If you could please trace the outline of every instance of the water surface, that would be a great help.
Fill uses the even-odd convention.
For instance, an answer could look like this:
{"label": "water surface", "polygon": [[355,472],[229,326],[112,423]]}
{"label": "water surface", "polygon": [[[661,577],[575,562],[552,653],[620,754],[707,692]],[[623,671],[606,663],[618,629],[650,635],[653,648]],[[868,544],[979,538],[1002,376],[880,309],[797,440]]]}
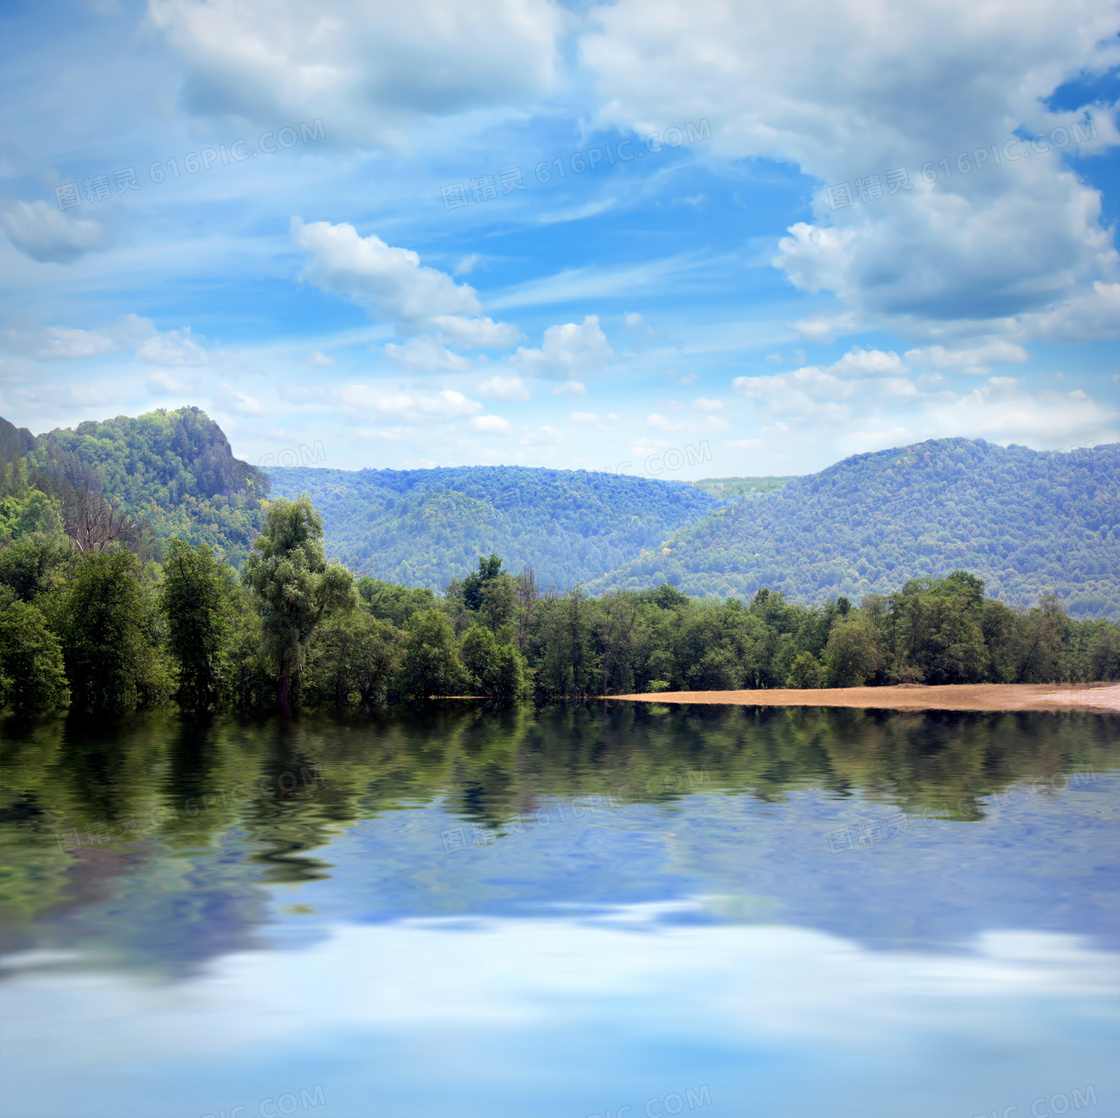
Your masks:
{"label": "water surface", "polygon": [[1084,713],[938,714],[621,705],[578,710],[453,709],[372,719],[194,723],[161,713],[109,725],[67,721],[4,724],[0,941],[4,1114],[29,1118],[227,1118],[283,1114],[396,1118],[676,1114],[970,1118],[995,1111],[1120,1113],[1120,929],[1117,868],[1118,718]]}

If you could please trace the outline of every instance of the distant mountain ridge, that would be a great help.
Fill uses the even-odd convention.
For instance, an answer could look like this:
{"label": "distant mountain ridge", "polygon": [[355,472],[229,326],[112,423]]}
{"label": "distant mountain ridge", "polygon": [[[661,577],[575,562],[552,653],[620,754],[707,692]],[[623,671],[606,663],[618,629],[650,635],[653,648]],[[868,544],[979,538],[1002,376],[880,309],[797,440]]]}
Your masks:
{"label": "distant mountain ridge", "polygon": [[407,470],[342,470],[297,467],[269,469],[273,495],[291,499],[307,492],[324,518],[328,551],[352,568],[381,579],[442,591],[453,578],[461,578],[477,568],[477,557],[497,553],[511,571],[531,566],[540,584],[561,589],[598,578],[724,504],[718,499],[685,483],[603,473],[514,466],[481,466]]}
{"label": "distant mountain ridge", "polygon": [[985,579],[988,593],[1014,605],[1028,605],[1050,590],[1059,594],[1072,616],[1120,618],[1120,443],[1067,452],[1037,452],[1018,445],[1006,447],[956,437],[850,457],[816,474],[793,479],[779,490],[726,506],[586,588],[592,593],[670,583],[691,594],[750,597],[760,586],[781,590],[795,600],[812,603],[842,594],[851,597],[887,592],[907,577],[942,577],[955,569],[967,569]]}

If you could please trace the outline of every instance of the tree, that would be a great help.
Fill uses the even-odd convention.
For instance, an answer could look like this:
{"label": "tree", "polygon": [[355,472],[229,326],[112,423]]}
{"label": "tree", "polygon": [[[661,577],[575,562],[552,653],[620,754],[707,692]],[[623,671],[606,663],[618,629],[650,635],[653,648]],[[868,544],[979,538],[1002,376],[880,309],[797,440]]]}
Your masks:
{"label": "tree", "polygon": [[179,703],[186,708],[195,710],[220,702],[220,656],[231,622],[233,607],[233,583],[231,569],[216,560],[212,548],[204,544],[193,547],[176,538],[169,543],[163,570],[160,604],[167,622],[169,647],[179,666]]}
{"label": "tree", "polygon": [[392,623],[372,616],[362,609],[349,614],[341,614],[324,621],[313,637],[309,654],[307,674],[308,690],[313,697],[340,707],[356,702],[371,708],[381,700],[397,661],[397,646],[402,635]]}
{"label": "tree", "polygon": [[401,690],[407,698],[423,701],[431,697],[458,694],[466,684],[465,674],[455,646],[455,636],[451,623],[445,614],[435,608],[415,615],[408,622],[402,647],[402,663],[400,675]]}
{"label": "tree", "polygon": [[478,689],[488,697],[513,698],[521,697],[525,689],[524,662],[519,652],[508,643],[500,643],[488,628],[476,625],[467,632],[462,641],[462,660]]}
{"label": "tree", "polygon": [[309,640],[323,617],[336,610],[348,611],[356,603],[352,573],[338,564],[327,564],[322,542],[323,524],[306,495],[293,502],[281,499],[270,505],[263,533],[258,537],[242,571],[242,582],[252,590],[262,619],[265,641],[276,665],[278,707],[286,713],[290,706],[292,675],[302,672]]}
{"label": "tree", "polygon": [[867,619],[849,616],[839,619],[832,628],[826,648],[826,661],[829,687],[861,686],[881,667],[882,657],[875,628]]}
{"label": "tree", "polygon": [[807,651],[802,651],[793,661],[786,682],[787,688],[802,689],[815,689],[823,686],[823,673],[822,666],[813,654]]}
{"label": "tree", "polygon": [[56,636],[49,628],[41,612],[34,606],[21,601],[13,601],[0,614],[0,708],[10,706],[18,712],[32,712],[64,706],[69,702],[70,694],[67,683],[61,646]]}
{"label": "tree", "polygon": [[169,694],[173,683],[169,667],[157,649],[153,605],[147,587],[142,584],[140,563],[130,552],[118,550],[90,552],[80,558],[73,580],[51,610],[61,639],[66,670],[75,706],[92,710],[121,710],[157,702]]}

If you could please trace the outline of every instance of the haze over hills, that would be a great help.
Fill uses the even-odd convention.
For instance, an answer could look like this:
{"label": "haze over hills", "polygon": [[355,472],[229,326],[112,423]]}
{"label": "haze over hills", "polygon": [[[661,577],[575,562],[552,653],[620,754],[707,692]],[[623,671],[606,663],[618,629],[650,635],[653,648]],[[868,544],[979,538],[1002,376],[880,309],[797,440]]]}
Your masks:
{"label": "haze over hills", "polygon": [[513,572],[532,565],[540,584],[562,590],[579,583],[590,593],[672,584],[693,595],[749,597],[763,585],[806,603],[894,590],[909,577],[940,577],[962,567],[985,579],[989,595],[1025,606],[1055,590],[1073,617],[1120,617],[1120,443],[1054,454],[963,439],[941,439],[849,458],[816,474],[790,478],[721,478],[688,483],[595,472],[497,466],[398,471],[276,467],[266,475],[234,457],[220,428],[196,408],[81,424],[37,438],[0,420],[0,461],[6,480],[0,494],[0,541],[42,522],[42,511],[26,493],[39,487],[54,500],[83,485],[120,503],[141,525],[150,550],[170,536],[211,543],[238,565],[262,521],[268,493],[291,498],[307,492],[324,517],[328,552],[359,572],[437,591],[475,568],[479,556],[496,552]]}

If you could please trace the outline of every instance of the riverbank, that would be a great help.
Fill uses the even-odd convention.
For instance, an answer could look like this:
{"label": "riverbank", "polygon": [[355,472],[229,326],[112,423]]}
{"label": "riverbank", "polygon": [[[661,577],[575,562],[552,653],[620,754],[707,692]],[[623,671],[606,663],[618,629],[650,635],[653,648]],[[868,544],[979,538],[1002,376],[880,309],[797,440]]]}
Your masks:
{"label": "riverbank", "polygon": [[1120,712],[1120,684],[1113,683],[1063,684],[904,685],[871,687],[680,692],[610,696],[611,699],[663,703],[721,704],[760,706],[817,706],[911,710],[1015,711],[1072,709],[1076,710]]}

